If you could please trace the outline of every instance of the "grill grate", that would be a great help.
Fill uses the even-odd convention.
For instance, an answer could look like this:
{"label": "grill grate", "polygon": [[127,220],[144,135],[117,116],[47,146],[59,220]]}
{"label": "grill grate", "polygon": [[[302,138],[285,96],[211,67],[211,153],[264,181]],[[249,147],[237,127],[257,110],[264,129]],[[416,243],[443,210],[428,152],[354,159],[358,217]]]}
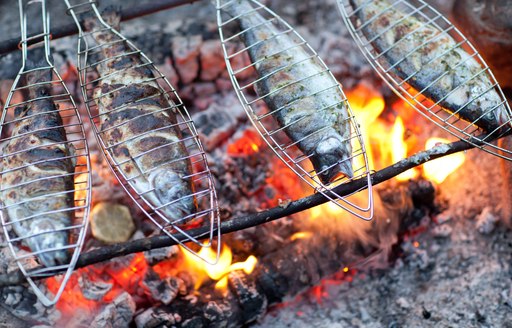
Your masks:
{"label": "grill grate", "polygon": [[[0,215],[6,240],[16,262],[41,302],[48,306],[57,302],[77,262],[87,229],[91,192],[89,151],[82,122],[73,99],[52,62],[49,45],[50,41],[49,22],[45,1],[27,1],[19,0],[21,28],[22,67],[14,82],[7,99],[1,118],[0,132],[3,151],[0,156],[1,196]],[[44,33],[27,39],[27,16],[25,12],[29,5],[40,7]],[[65,272],[53,299],[34,282],[34,278],[51,276]],[[40,43],[44,44],[44,56],[37,57],[32,48]],[[37,270],[31,270],[39,261],[45,266]]]}
{"label": "grill grate", "polygon": [[[98,142],[114,174],[129,195],[147,216],[159,229],[197,255],[190,247],[177,240],[173,234],[179,233],[186,236],[187,240],[203,247],[211,247],[214,239],[220,240],[218,205],[212,176],[208,166],[206,156],[191,118],[176,91],[145,54],[119,32],[119,18],[114,10],[101,15],[94,0],[73,3],[66,0],[69,12],[79,27],[78,58],[79,78],[86,107]],[[189,235],[188,230],[199,225],[209,225],[208,241],[200,242],[200,236]],[[217,257],[221,246],[219,241],[217,248]]]}
{"label": "grill grate", "polygon": [[346,25],[364,55],[375,70],[393,91],[424,116],[452,135],[490,153],[508,160],[512,160],[512,151],[498,147],[492,141],[510,132],[511,114],[509,106],[498,83],[478,52],[462,33],[441,14],[422,0],[377,0],[373,1],[361,0],[338,0],[338,4]]}
{"label": "grill grate", "polygon": [[[334,203],[356,216],[369,221],[373,215],[373,202],[368,162],[360,130],[340,85],[312,47],[283,19],[258,1],[248,0],[238,1],[216,0],[218,26],[227,68],[235,90],[249,118],[262,137],[279,158],[310,187],[326,196]],[[358,178],[364,178],[367,182],[365,186],[352,195],[343,197],[332,191],[334,187]],[[361,193],[365,188],[367,195]]]}

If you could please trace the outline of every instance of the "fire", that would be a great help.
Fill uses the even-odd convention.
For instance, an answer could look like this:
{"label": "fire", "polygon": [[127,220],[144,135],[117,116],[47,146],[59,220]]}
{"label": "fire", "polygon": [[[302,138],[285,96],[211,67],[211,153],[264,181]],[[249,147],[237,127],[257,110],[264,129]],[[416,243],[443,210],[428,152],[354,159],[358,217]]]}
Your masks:
{"label": "fire", "polygon": [[261,146],[261,138],[255,130],[249,128],[244,131],[242,136],[233,142],[228,145],[227,150],[228,154],[234,156],[246,155],[250,155],[254,154],[258,152]]}
{"label": "fire", "polygon": [[[407,156],[408,146],[404,140],[405,128],[404,124],[401,118],[397,117],[391,133],[391,148],[392,160],[394,164]],[[396,179],[399,181],[406,181],[410,179],[414,178],[418,176],[418,171],[414,169],[411,169],[397,176]]]}
{"label": "fire", "polygon": [[[462,153],[456,153],[444,157],[433,160],[428,162],[423,165],[423,171],[426,178],[439,184],[443,182],[446,178],[464,163],[465,159],[465,155]],[[449,142],[449,140],[440,138],[431,138],[426,141],[425,149],[430,149],[437,145],[447,143]]]}
{"label": "fire", "polygon": [[313,233],[312,232],[302,231],[303,232],[298,232],[293,234],[290,238],[291,241],[294,241],[300,239],[309,239],[313,237]]}
{"label": "fire", "polygon": [[[247,274],[252,273],[257,263],[256,257],[251,255],[243,262],[232,263],[233,258],[231,249],[227,245],[223,245],[218,260],[217,259],[216,251],[214,249],[205,247],[200,250],[198,254],[201,259],[187,251],[182,249],[185,262],[184,265],[187,269],[195,278],[195,288],[196,290],[209,280],[216,281],[215,288],[220,291],[226,291],[228,284],[228,280],[227,275],[231,272],[237,270],[242,270]],[[209,263],[205,262],[201,258],[206,259]]]}

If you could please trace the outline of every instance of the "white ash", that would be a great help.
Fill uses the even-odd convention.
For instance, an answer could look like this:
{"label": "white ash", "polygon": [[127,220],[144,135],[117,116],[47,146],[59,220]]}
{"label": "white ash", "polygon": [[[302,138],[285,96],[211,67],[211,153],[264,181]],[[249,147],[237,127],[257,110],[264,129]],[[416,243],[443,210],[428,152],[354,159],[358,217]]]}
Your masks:
{"label": "white ash", "polygon": [[160,262],[164,260],[170,259],[174,257],[179,253],[179,249],[178,246],[170,246],[168,247],[158,248],[153,250],[145,251],[144,254],[145,258],[149,265],[153,265]]}
{"label": "white ash", "polygon": [[113,284],[108,282],[95,280],[95,281],[90,280],[87,275],[81,275],[78,279],[78,283],[81,291],[84,297],[90,300],[100,301],[112,288]]}
{"label": "white ash", "polygon": [[136,305],[130,294],[124,292],[113,300],[113,302],[105,307],[93,320],[90,324],[90,327],[104,327],[109,328],[124,327],[128,327],[132,320],[136,309]]}
{"label": "white ash", "polygon": [[490,207],[485,207],[482,211],[476,218],[476,222],[475,224],[478,231],[482,234],[487,235],[493,232],[495,228],[498,221],[500,220],[498,216],[495,215]]}

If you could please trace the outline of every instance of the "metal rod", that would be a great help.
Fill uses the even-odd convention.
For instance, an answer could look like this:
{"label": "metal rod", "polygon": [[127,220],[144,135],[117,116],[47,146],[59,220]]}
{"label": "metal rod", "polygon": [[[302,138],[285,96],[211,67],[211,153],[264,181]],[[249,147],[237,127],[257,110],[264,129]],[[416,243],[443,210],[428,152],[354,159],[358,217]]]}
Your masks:
{"label": "metal rod", "polygon": [[[235,218],[221,223],[220,228],[221,235],[242,230],[286,217],[328,202],[329,198],[319,192],[292,202],[286,207],[278,206],[264,211]],[[75,268],[80,268],[130,254],[175,245],[180,241],[187,240],[186,236],[179,234],[174,234],[172,239],[165,235],[161,235],[98,248],[81,254]],[[404,172],[432,160],[455,153],[475,148],[478,141],[472,140],[473,144],[463,141],[458,141],[442,145],[417,153],[394,164],[371,174],[372,184],[376,185],[391,179]],[[367,187],[366,176],[334,188],[332,192],[341,195],[347,195]],[[24,282],[24,278],[20,270],[8,274],[0,275],[0,287],[19,284]],[[209,228],[205,227],[187,231],[199,239],[207,237]],[[485,140],[486,135],[475,137],[475,139]],[[48,275],[55,275],[54,271]]]}
{"label": "metal rod", "polygon": [[[124,9],[121,12],[121,20],[125,21],[155,13],[165,10],[196,2],[200,0],[154,0],[144,4]],[[76,34],[78,33],[78,27],[74,24],[68,24],[63,26],[52,28],[52,38],[53,40]],[[18,50],[19,38],[6,40],[0,43],[0,55],[6,54]],[[27,37],[30,38],[36,36],[43,32],[39,31]]]}

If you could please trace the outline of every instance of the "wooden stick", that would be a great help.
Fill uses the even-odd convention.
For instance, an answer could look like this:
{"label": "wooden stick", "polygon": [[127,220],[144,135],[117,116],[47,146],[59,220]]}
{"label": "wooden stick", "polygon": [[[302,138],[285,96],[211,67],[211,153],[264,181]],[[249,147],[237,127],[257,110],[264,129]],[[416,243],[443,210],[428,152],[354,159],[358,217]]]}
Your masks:
{"label": "wooden stick", "polygon": [[[81,254],[76,265],[77,269],[118,257],[130,254],[175,245],[188,239],[182,234],[173,234],[174,240],[166,235],[161,235],[98,248]],[[292,202],[286,207],[276,207],[256,213],[232,219],[221,223],[220,228],[221,235],[245,229],[259,225],[291,215],[319,205],[328,202],[328,198],[319,193],[317,193]],[[475,146],[464,141],[459,141],[447,144],[442,144],[428,150],[420,152],[372,174],[371,178],[374,185],[384,182],[410,169],[432,160],[458,152],[475,148]],[[345,196],[366,188],[368,180],[364,177],[336,187],[332,190],[340,196]],[[4,275],[0,275],[0,287],[22,283],[25,279],[20,270]],[[209,227],[204,227],[187,231],[191,235],[195,236],[199,239],[205,239],[209,233]],[[478,137],[485,140],[485,135]]]}
{"label": "wooden stick", "polygon": [[[173,8],[187,4],[191,4],[200,0],[152,0],[140,5],[124,9],[121,12],[121,20],[125,21],[155,13],[161,11]],[[67,25],[56,27],[51,29],[52,39],[57,39],[73,35],[79,33],[76,24],[67,24]],[[19,38],[6,40],[0,43],[0,55],[14,51],[18,49]],[[42,33],[42,31],[38,31],[28,37],[34,36]]]}

